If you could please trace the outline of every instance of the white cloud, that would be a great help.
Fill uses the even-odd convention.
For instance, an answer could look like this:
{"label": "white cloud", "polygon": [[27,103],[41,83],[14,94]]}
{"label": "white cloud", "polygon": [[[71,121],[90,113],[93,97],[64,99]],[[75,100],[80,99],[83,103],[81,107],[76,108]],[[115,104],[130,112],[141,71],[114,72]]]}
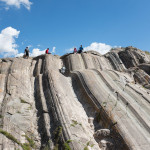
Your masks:
{"label": "white cloud", "polygon": [[[40,55],[45,54],[46,48],[45,50],[41,50],[38,48],[34,48],[31,53],[31,49],[30,52],[30,57],[35,57]],[[14,56],[17,57],[21,57],[25,54],[23,53],[18,53]],[[55,53],[56,46],[55,48],[54,46],[51,53]]]}
{"label": "white cloud", "polygon": [[[119,46],[111,46],[104,43],[92,42],[94,43],[92,43],[88,46],[87,47],[83,47],[84,49],[84,51],[88,51],[93,50],[99,52],[100,54],[104,54],[110,51],[112,47],[113,48],[117,48]],[[73,52],[74,48],[73,46],[72,48],[64,50],[69,53],[72,52]]]}
{"label": "white cloud", "polygon": [[84,52],[85,51],[93,50],[99,52],[100,54],[104,54],[111,50],[112,46],[108,45],[104,44],[106,43],[100,43],[94,42],[92,43],[91,44],[91,45],[87,47],[84,48]]}
{"label": "white cloud", "polygon": [[[29,54],[31,55],[29,56],[34,57],[44,54],[45,54],[46,49],[44,50],[40,50],[39,48],[35,48],[31,51],[33,52]],[[55,53],[56,47],[53,47],[52,52],[50,53]]]}
{"label": "white cloud", "polygon": [[29,11],[32,3],[28,0],[0,0],[1,1],[6,3],[7,7],[6,7],[8,10],[9,6],[14,6],[18,8],[20,8],[21,4],[22,5],[28,9]]}
{"label": "white cloud", "polygon": [[18,31],[15,29],[11,27],[6,27],[8,28],[3,29],[0,34],[0,54],[4,55],[4,57],[7,57],[12,55],[16,55],[18,52],[17,48],[18,46],[15,42],[15,38],[18,38],[20,31]]}
{"label": "white cloud", "polygon": [[[37,48],[34,48],[31,53],[31,50],[30,53],[30,57],[35,57],[39,55],[45,54],[45,50],[41,50]],[[18,57],[21,57],[25,54],[23,53],[19,53],[14,56]]]}
{"label": "white cloud", "polygon": [[50,53],[55,53],[56,49],[56,47],[53,47],[52,52]]}
{"label": "white cloud", "polygon": [[37,48],[35,48],[31,51],[33,52],[29,55],[32,57],[34,57],[40,55],[45,54],[45,50],[41,50]]}
{"label": "white cloud", "polygon": [[23,53],[19,53],[14,56],[16,57],[21,57],[25,54]]}
{"label": "white cloud", "polygon": [[9,7],[5,7],[6,12],[8,9],[9,11]]}
{"label": "white cloud", "polygon": [[73,52],[74,48],[73,46],[72,48],[64,50],[69,53],[72,52]]}

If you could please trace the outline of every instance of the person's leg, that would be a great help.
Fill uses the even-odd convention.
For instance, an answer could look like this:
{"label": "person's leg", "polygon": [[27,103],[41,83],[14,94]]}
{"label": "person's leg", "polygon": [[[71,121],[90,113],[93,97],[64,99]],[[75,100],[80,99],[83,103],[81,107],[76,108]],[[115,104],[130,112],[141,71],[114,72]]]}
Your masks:
{"label": "person's leg", "polygon": [[81,51],[80,49],[78,53],[81,53]]}
{"label": "person's leg", "polygon": [[27,51],[26,54],[27,60],[29,56],[29,53]]}

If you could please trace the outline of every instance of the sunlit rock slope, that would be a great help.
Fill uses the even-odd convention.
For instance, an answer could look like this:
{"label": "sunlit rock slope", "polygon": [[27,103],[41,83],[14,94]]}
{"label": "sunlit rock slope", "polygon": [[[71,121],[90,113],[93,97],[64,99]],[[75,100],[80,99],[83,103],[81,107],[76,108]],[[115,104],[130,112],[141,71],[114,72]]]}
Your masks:
{"label": "sunlit rock slope", "polygon": [[[148,54],[134,47],[127,47],[114,49],[105,55],[101,55],[94,51],[90,51],[79,54],[67,54],[63,56],[42,55],[34,58],[25,59],[21,58],[8,58],[0,59],[0,149],[5,150],[26,149],[61,150],[144,150],[148,150],[150,146],[150,58]],[[59,72],[62,66],[66,66],[66,72],[64,75]]]}

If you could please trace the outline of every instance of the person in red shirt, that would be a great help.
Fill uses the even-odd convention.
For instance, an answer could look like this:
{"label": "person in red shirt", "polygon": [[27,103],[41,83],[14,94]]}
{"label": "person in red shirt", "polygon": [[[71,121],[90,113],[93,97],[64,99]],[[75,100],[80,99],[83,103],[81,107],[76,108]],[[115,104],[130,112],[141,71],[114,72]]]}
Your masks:
{"label": "person in red shirt", "polygon": [[47,48],[45,52],[47,54],[52,54],[50,53],[49,52],[49,48]]}

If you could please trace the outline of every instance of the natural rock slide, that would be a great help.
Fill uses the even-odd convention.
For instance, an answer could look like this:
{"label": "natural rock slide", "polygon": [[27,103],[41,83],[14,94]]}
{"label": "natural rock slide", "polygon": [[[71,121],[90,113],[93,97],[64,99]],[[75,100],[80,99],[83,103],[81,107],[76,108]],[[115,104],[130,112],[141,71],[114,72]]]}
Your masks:
{"label": "natural rock slide", "polygon": [[[149,74],[150,72],[150,57],[140,50],[132,47],[114,49],[104,55],[100,55],[99,53],[92,51],[85,52],[81,54],[67,54],[63,56],[42,55],[37,57],[28,59],[18,58],[5,58],[0,60],[0,133],[0,149],[5,150],[26,149],[63,150],[126,150],[130,149],[137,150],[148,150],[150,145],[150,78]],[[60,67],[66,66],[66,72],[64,75],[60,73]]]}

